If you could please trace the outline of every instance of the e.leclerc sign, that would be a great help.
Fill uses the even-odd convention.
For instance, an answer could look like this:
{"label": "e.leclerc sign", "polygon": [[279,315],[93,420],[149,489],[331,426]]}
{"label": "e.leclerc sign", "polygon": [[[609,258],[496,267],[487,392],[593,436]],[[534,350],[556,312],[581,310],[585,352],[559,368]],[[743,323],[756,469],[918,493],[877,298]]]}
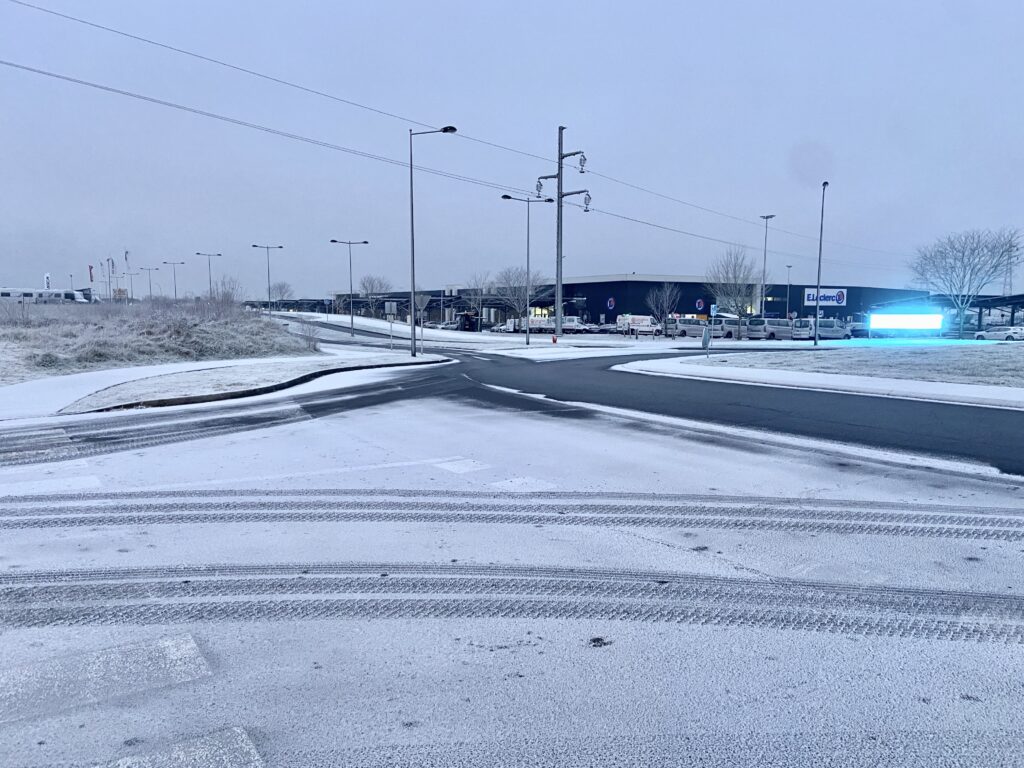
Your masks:
{"label": "e.leclerc sign", "polygon": [[844,288],[823,288],[820,295],[818,303],[815,299],[815,290],[804,290],[804,307],[818,305],[822,306],[846,306],[847,298],[847,290]]}

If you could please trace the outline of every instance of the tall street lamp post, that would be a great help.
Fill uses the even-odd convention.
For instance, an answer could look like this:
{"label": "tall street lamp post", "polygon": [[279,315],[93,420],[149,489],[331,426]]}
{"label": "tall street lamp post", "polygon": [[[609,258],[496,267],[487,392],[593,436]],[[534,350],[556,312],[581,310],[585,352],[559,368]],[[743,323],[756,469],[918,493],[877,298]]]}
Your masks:
{"label": "tall street lamp post", "polygon": [[821,291],[822,248],[823,238],[823,225],[825,201],[825,191],[829,185],[829,181],[823,181],[822,186],[821,214],[820,218],[818,260],[817,269],[817,283],[815,301],[815,325],[814,346],[818,346],[819,342],[820,297]]}
{"label": "tall street lamp post", "polygon": [[267,313],[269,318],[271,311],[271,297],[270,254],[270,249],[283,249],[284,245],[265,245],[253,244],[252,248],[262,248],[266,250],[267,266],[267,292],[268,300]]}
{"label": "tall street lamp post", "polygon": [[518,201],[526,204],[526,303],[525,301],[526,313],[525,329],[526,337],[526,345],[530,345],[530,310],[532,295],[532,280],[530,256],[530,206],[534,203],[551,203],[555,202],[553,198],[546,198],[536,199],[515,197],[505,194],[500,197],[504,200]]}
{"label": "tall street lamp post", "polygon": [[415,293],[416,289],[415,274],[415,237],[414,214],[414,183],[413,140],[414,136],[438,133],[456,133],[457,129],[453,126],[449,125],[440,129],[415,132],[410,129],[409,134],[409,186],[410,208],[410,272],[411,276],[410,291],[410,320],[411,356],[416,357],[416,310]]}
{"label": "tall street lamp post", "polygon": [[174,283],[174,300],[177,301],[176,276],[176,266],[183,265],[186,263],[182,261],[179,262],[163,261],[162,264],[172,266],[173,279]]}
{"label": "tall street lamp post", "polygon": [[761,215],[760,218],[764,220],[765,224],[764,246],[763,257],[763,263],[761,287],[761,317],[765,318],[766,286],[767,250],[768,228],[768,222],[776,216],[772,214],[770,215]]}
{"label": "tall street lamp post", "polygon": [[157,267],[152,268],[148,267],[139,267],[140,270],[147,272],[148,277],[149,289],[149,300],[151,301],[153,297],[152,288],[152,271],[157,271],[160,269]]}
{"label": "tall street lamp post", "polygon": [[353,287],[352,254],[352,245],[369,244],[369,241],[341,241],[333,238],[330,242],[334,244],[344,244],[348,246],[349,278],[350,285],[349,296],[350,334],[354,339],[354,320],[353,297],[354,292]]}
{"label": "tall street lamp post", "polygon": [[221,257],[222,253],[208,253],[196,252],[196,256],[207,256],[208,264],[209,297],[212,302],[213,296],[212,273],[212,257]]}
{"label": "tall street lamp post", "polygon": [[788,321],[790,314],[790,301],[791,279],[791,273],[792,265],[786,265],[787,271],[787,287],[786,310],[786,317]]}

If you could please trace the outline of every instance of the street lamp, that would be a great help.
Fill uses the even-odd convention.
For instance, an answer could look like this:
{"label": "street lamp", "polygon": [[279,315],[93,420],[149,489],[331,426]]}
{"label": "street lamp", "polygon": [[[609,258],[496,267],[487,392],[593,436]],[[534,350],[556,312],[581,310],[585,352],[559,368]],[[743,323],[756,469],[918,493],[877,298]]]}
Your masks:
{"label": "street lamp", "polygon": [[171,265],[173,274],[174,286],[174,300],[177,301],[176,276],[176,266],[183,265],[186,263],[182,261],[178,262],[163,261],[162,263],[165,265]]}
{"label": "street lamp", "polygon": [[822,256],[823,230],[823,226],[825,199],[825,192],[830,183],[827,180],[822,182],[822,193],[821,210],[819,234],[819,242],[817,272],[817,284],[815,300],[815,308],[816,306],[814,329],[815,327],[814,346],[818,346],[819,342],[820,308],[821,280]]}
{"label": "street lamp", "polygon": [[263,245],[253,244],[252,248],[262,248],[266,250],[267,260],[267,290],[268,302],[267,313],[269,318],[271,311],[271,305],[270,260],[270,249],[283,249],[284,245]]}
{"label": "street lamp", "polygon": [[208,253],[196,252],[196,256],[207,256],[208,262],[209,297],[212,302],[213,297],[212,274],[212,264],[211,266],[212,257],[220,257],[224,254],[218,253]]}
{"label": "street lamp", "polygon": [[369,244],[369,241],[342,241],[335,239],[329,240],[333,244],[344,244],[348,246],[349,274],[350,281],[349,302],[350,326],[350,334],[354,339],[354,321],[353,298],[352,252],[352,245]]}
{"label": "street lamp", "polygon": [[786,317],[788,321],[790,314],[790,299],[791,279],[790,277],[791,273],[792,265],[786,265],[787,271],[787,288],[786,311]]}
{"label": "street lamp", "polygon": [[766,284],[767,246],[768,232],[768,222],[776,216],[772,214],[770,215],[762,215],[759,217],[765,221],[764,249],[763,256],[763,265],[761,287],[761,317],[765,318]]}
{"label": "street lamp", "polygon": [[525,326],[526,338],[526,345],[530,345],[530,311],[532,287],[531,282],[532,277],[531,273],[530,256],[530,206],[534,203],[553,203],[556,201],[552,198],[524,198],[514,197],[508,194],[503,194],[500,199],[521,202],[526,204],[526,302],[526,322]]}
{"label": "street lamp", "polygon": [[140,270],[147,272],[149,280],[149,300],[151,301],[153,296],[152,289],[152,271],[157,271],[160,269],[157,267],[152,268],[148,267],[139,267]]}
{"label": "street lamp", "polygon": [[448,125],[440,129],[415,132],[409,129],[409,171],[410,205],[410,271],[411,275],[410,292],[410,316],[411,356],[416,357],[416,333],[415,328],[416,313],[415,292],[416,288],[415,275],[415,237],[414,214],[414,190],[413,173],[414,169],[413,156],[413,136],[437,133],[455,134],[457,130],[454,126]]}

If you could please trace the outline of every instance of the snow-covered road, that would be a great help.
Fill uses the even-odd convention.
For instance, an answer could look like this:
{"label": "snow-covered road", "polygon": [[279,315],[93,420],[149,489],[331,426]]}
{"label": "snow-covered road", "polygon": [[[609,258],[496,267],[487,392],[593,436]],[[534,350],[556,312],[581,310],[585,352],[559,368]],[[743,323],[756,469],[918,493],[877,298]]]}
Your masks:
{"label": "snow-covered road", "polygon": [[[1023,520],[1019,487],[997,476],[951,477],[940,470],[792,444],[765,450],[743,435],[540,403],[533,412],[422,398],[286,419],[253,429],[0,469],[0,766],[118,764],[222,766],[677,765],[942,765],[946,755],[973,756],[975,764],[1011,764],[1021,748],[1016,680],[1024,639]],[[404,374],[380,374],[382,386],[401,384]],[[201,411],[173,408],[186,420]],[[778,753],[803,762],[771,762]]]}

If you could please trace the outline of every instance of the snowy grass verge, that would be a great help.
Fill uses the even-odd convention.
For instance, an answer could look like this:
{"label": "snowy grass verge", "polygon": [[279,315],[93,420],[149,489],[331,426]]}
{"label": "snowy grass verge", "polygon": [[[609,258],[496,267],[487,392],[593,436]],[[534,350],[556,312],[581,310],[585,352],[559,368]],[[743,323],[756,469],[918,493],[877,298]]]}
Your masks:
{"label": "snowy grass verge", "polygon": [[118,367],[177,361],[194,361],[309,354],[308,342],[288,333],[277,324],[234,306],[205,303],[143,302],[126,307],[122,305],[30,305],[25,313],[9,311],[0,316],[0,384],[9,384],[41,377]]}
{"label": "snowy grass verge", "polygon": [[713,356],[709,359],[693,358],[686,360],[687,364],[711,368],[734,369],[766,369],[792,372],[796,383],[800,380],[799,372],[844,375],[852,373],[896,379],[1010,387],[1024,387],[1024,345],[1016,342],[954,341],[937,341],[915,344],[885,340],[857,346],[838,346],[844,342],[836,342],[826,348],[805,347],[801,352],[771,352]]}

